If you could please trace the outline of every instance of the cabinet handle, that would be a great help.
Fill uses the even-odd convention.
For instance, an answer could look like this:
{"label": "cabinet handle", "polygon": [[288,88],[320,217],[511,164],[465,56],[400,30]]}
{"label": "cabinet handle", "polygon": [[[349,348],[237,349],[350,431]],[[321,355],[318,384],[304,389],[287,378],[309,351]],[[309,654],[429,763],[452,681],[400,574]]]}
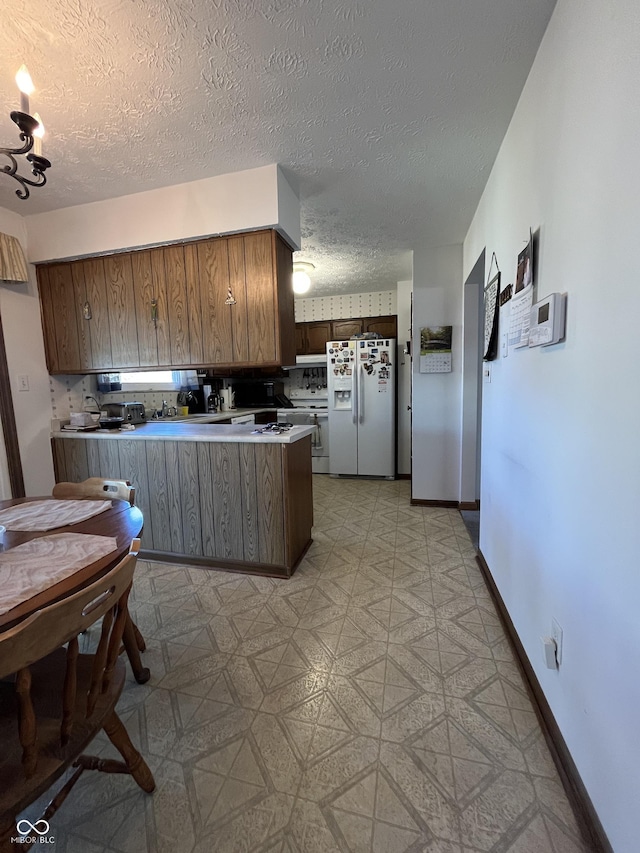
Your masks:
{"label": "cabinet handle", "polygon": [[87,300],[83,306],[83,315],[84,319],[89,320],[93,319],[92,318],[92,314],[90,304]]}
{"label": "cabinet handle", "polygon": [[153,322],[155,328],[157,329],[158,312],[158,299],[151,299],[151,318]]}

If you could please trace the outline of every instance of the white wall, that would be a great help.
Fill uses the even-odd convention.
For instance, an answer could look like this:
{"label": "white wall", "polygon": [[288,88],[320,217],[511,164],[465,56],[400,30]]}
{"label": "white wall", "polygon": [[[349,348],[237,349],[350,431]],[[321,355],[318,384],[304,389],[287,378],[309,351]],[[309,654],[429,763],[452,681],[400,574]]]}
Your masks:
{"label": "white wall", "polygon": [[[462,369],[462,245],[455,245],[429,249],[413,250],[413,348],[412,421],[412,498],[420,500],[458,501],[460,488],[461,408],[460,394]],[[440,325],[453,325],[452,373],[424,374],[419,373],[420,327]]]}
{"label": "white wall", "polygon": [[[484,247],[496,252],[507,283],[513,280],[516,258],[531,227],[540,229],[540,254],[536,280],[539,298],[557,290],[568,292],[567,342],[552,347],[515,351],[493,363],[492,383],[483,387],[482,481],[480,545],[615,853],[636,853],[638,847],[640,664],[640,474],[638,346],[640,291],[635,257],[640,219],[640,173],[637,166],[640,116],[637,82],[640,77],[638,0],[559,0],[463,248],[466,274]],[[564,629],[564,658],[559,672],[543,668],[540,636],[548,633],[554,616]]]}
{"label": "white wall", "polygon": [[[0,305],[16,424],[26,492],[27,496],[50,494],[54,481],[49,437],[50,431],[51,407],[49,400],[49,377],[46,371],[39,305],[34,267],[30,266],[31,281],[26,284],[0,284]],[[26,251],[26,232],[24,218],[0,207],[0,231],[18,237]],[[29,382],[29,391],[18,391],[18,375],[27,375]]]}
{"label": "white wall", "polygon": [[299,201],[276,164],[88,204],[79,205],[47,213],[26,215],[29,251],[28,259],[33,262],[76,257],[239,231],[270,227],[277,228],[289,241],[294,249],[298,249],[300,241]]}

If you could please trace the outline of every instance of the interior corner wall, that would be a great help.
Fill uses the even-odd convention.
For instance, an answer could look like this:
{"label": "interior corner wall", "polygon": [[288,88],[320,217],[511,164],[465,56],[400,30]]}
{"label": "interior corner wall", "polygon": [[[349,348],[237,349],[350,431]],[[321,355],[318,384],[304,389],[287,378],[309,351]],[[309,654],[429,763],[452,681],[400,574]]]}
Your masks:
{"label": "interior corner wall", "polygon": [[[30,496],[50,494],[54,481],[50,434],[51,407],[49,400],[49,378],[46,368],[39,302],[34,267],[29,265],[30,281],[24,284],[10,284],[0,283],[0,305],[16,424],[26,495]],[[0,232],[18,237],[27,255],[26,229],[24,218],[0,207]],[[18,375],[28,376],[29,391],[18,391]]]}
{"label": "interior corner wall", "polygon": [[[453,245],[435,248],[414,250],[413,261],[412,422],[412,496],[413,500],[459,501],[460,477],[462,351],[462,245]],[[453,325],[452,354],[452,372],[439,374],[420,374],[420,327]]]}
{"label": "interior corner wall", "polygon": [[[514,279],[517,254],[525,244],[530,227],[540,230],[536,280],[537,299],[556,291],[568,293],[566,340],[554,346],[514,350],[492,363],[492,382],[483,385],[480,547],[604,829],[615,853],[635,853],[638,848],[637,812],[640,771],[638,744],[640,633],[640,523],[640,463],[637,323],[640,316],[640,291],[635,256],[640,218],[640,180],[636,162],[640,123],[637,81],[640,77],[640,17],[637,1],[559,0],[464,244],[464,269],[467,273],[484,247],[497,254],[505,285]],[[563,658],[559,670],[545,669],[540,637],[549,634],[553,617],[563,628]],[[510,309],[505,305],[499,319],[504,330]]]}

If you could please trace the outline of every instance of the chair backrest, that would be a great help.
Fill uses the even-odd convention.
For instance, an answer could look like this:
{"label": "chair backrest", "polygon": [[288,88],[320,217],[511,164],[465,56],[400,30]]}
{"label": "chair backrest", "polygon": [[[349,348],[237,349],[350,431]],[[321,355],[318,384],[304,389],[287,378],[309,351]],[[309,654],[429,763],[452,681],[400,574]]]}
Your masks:
{"label": "chair backrest", "polygon": [[62,482],[55,485],[52,492],[53,497],[60,498],[83,498],[106,499],[112,498],[126,500],[133,506],[135,501],[135,489],[128,480],[116,480],[93,477],[79,483]]}
{"label": "chair backrest", "polygon": [[[84,589],[36,612],[9,630],[0,635],[0,679],[18,671],[43,658],[83,632],[120,603],[120,611],[126,615],[126,598],[131,585],[140,545],[140,539],[134,539],[129,552],[110,572]],[[114,656],[118,654],[122,633],[119,625],[120,637],[109,638],[103,634],[104,641],[109,647],[117,645]],[[116,624],[111,619],[107,625],[107,632]]]}

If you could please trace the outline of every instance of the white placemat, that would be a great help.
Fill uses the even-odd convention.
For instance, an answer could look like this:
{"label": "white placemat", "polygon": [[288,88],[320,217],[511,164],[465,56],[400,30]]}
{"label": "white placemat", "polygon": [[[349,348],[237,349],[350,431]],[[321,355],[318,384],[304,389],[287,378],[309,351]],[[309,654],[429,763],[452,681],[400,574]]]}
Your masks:
{"label": "white placemat", "polygon": [[22,503],[0,511],[0,524],[13,531],[44,531],[81,522],[110,508],[113,503],[109,500],[42,500]]}
{"label": "white placemat", "polygon": [[30,598],[117,549],[117,540],[112,537],[74,533],[63,533],[38,538],[6,551],[0,553],[0,614],[5,613]]}

